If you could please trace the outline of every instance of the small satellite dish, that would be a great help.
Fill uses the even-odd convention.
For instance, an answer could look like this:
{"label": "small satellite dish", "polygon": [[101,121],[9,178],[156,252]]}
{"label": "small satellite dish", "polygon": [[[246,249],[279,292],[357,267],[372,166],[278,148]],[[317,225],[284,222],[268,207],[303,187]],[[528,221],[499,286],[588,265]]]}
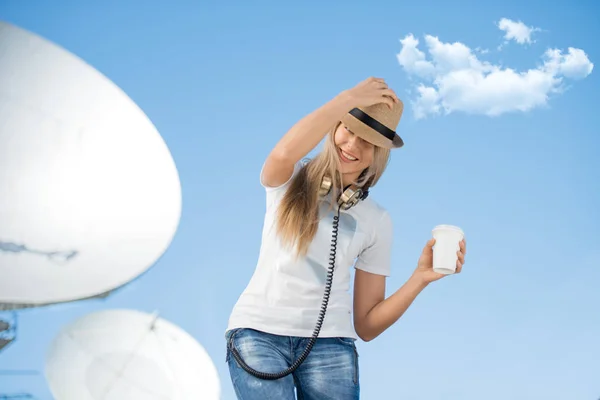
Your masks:
{"label": "small satellite dish", "polygon": [[220,383],[217,370],[203,347],[182,329],[154,315],[132,310],[106,310],[88,314],[64,327],[51,344],[46,360],[45,373],[53,396],[58,400],[202,400],[216,400],[220,398]]}
{"label": "small satellite dish", "polygon": [[7,23],[0,21],[0,222],[0,309],[22,308],[103,296],[128,283],[151,267],[168,248],[179,224],[181,209],[181,187],[175,164],[165,143],[154,125],[129,97],[107,78],[74,55],[38,36]]}

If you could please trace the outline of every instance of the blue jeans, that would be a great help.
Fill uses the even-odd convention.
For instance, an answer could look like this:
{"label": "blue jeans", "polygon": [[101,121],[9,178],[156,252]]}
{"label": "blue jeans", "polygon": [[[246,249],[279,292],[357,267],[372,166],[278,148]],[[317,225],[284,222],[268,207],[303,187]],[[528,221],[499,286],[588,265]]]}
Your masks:
{"label": "blue jeans", "polygon": [[293,389],[297,389],[297,400],[358,400],[360,393],[359,378],[358,355],[353,338],[318,338],[310,353],[303,363],[291,374],[277,380],[264,380],[257,378],[243,370],[231,354],[230,346],[234,346],[247,365],[260,372],[273,373],[279,372],[289,367],[303,352],[310,338],[282,336],[275,335],[247,328],[229,330],[226,335],[227,345],[227,361],[233,386],[239,400],[289,400],[296,399]]}

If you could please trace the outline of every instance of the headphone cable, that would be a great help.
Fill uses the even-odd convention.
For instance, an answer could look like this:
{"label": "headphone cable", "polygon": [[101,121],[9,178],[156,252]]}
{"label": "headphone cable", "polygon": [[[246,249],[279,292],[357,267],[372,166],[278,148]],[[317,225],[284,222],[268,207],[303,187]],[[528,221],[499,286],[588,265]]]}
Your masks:
{"label": "headphone cable", "polygon": [[233,336],[229,341],[228,346],[234,359],[239,363],[240,367],[250,374],[260,379],[267,380],[276,380],[285,377],[293,372],[305,361],[317,340],[321,327],[323,323],[329,300],[332,285],[337,249],[337,241],[340,212],[340,207],[338,206],[336,215],[333,216],[333,225],[329,263],[322,304],[313,333],[305,349],[295,362],[289,368],[277,373],[267,373],[255,370],[245,362],[233,344]]}

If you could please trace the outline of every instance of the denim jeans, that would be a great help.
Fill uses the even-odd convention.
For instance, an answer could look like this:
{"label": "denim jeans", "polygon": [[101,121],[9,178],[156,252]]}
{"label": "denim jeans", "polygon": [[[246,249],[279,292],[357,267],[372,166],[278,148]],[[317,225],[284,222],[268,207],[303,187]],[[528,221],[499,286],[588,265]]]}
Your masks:
{"label": "denim jeans", "polygon": [[226,333],[227,347],[227,361],[233,386],[239,400],[291,400],[296,399],[294,388],[296,391],[298,400],[357,400],[360,394],[359,378],[358,355],[353,338],[318,338],[310,353],[303,363],[291,374],[277,380],[263,380],[255,377],[241,368],[231,353],[230,346],[234,346],[247,365],[258,371],[269,373],[279,372],[289,367],[306,348],[309,338],[283,336],[275,335],[247,328],[230,330]]}

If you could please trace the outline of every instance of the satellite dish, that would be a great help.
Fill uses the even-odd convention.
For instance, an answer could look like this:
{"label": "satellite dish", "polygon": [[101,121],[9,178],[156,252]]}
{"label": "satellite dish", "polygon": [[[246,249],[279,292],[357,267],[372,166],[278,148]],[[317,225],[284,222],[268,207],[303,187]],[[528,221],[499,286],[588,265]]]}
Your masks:
{"label": "satellite dish", "polygon": [[175,164],[165,143],[152,123],[130,98],[107,78],[72,54],[40,37],[7,23],[0,21],[0,222],[0,309],[22,308],[103,296],[134,279],[151,267],[168,248],[179,224],[181,209],[181,188]]}
{"label": "satellite dish", "polygon": [[47,357],[45,371],[51,392],[56,400],[199,400],[216,400],[220,398],[220,383],[217,370],[209,356],[201,345],[180,328],[154,315],[131,310],[105,310],[89,314],[64,327],[51,344]]}

